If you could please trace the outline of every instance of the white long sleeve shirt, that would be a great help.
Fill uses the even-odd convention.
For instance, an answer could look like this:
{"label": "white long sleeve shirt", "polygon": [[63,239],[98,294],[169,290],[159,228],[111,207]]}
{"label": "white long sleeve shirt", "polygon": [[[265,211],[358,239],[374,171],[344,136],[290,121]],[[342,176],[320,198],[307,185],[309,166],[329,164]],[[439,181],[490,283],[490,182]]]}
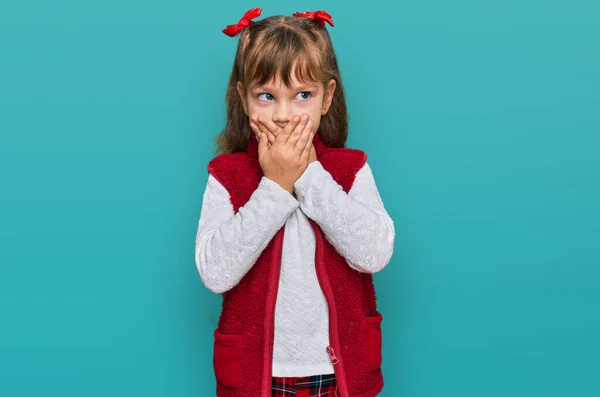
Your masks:
{"label": "white long sleeve shirt", "polygon": [[326,238],[354,269],[361,272],[375,273],[384,268],[391,259],[395,237],[394,223],[383,206],[371,169],[367,163],[360,169],[347,195],[342,188],[324,168],[318,160],[309,165],[295,184],[295,197],[275,182],[263,176],[248,202],[235,213],[227,190],[210,173],[205,189],[195,245],[195,260],[202,281],[212,292],[221,293],[235,287],[250,269],[278,230],[285,225],[280,279],[275,311],[275,332],[273,358],[273,377],[306,376],[335,373],[326,349],[329,344],[328,304],[318,282],[315,266],[315,235],[307,217],[315,221],[321,228]]}

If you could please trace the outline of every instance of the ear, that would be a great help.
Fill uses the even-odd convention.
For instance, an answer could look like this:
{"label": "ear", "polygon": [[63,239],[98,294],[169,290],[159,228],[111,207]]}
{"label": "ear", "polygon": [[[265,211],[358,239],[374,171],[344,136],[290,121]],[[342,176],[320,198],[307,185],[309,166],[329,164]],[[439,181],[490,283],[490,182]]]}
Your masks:
{"label": "ear", "polygon": [[246,100],[246,95],[245,90],[243,85],[239,80],[236,85],[236,88],[241,99],[246,115],[248,116],[248,112]]}
{"label": "ear", "polygon": [[333,79],[331,79],[325,88],[325,91],[323,103],[323,110],[322,115],[326,114],[329,109],[330,109],[333,98],[333,95],[335,91],[336,87],[336,81]]}

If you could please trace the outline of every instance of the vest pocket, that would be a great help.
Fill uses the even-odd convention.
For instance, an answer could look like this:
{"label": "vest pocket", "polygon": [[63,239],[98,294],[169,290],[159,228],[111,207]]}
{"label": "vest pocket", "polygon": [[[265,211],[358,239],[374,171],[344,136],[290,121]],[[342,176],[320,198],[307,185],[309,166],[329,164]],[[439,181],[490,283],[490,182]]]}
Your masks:
{"label": "vest pocket", "polygon": [[214,349],[213,364],[215,375],[217,382],[228,388],[234,389],[239,386],[241,367],[242,343],[242,334],[225,334],[215,331],[214,336],[215,340],[214,345]]}
{"label": "vest pocket", "polygon": [[365,333],[366,363],[369,371],[375,371],[380,368],[382,361],[382,341],[381,324],[383,317],[378,311],[376,316],[371,316],[365,317],[364,329]]}

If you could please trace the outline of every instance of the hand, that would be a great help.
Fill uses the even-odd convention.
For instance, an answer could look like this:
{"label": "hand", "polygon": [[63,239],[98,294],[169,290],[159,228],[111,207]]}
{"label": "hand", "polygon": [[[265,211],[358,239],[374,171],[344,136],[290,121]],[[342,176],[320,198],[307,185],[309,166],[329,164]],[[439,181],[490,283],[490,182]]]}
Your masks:
{"label": "hand", "polygon": [[[256,122],[257,128],[253,130],[257,136],[257,138],[260,138],[259,134],[256,134],[257,131],[262,131],[266,133],[269,141],[267,146],[269,149],[276,138],[276,134],[278,134],[281,129],[274,123],[261,123],[257,117]],[[308,165],[317,160],[316,150],[315,149],[311,138],[311,144],[310,142],[311,147],[308,162]],[[252,120],[250,123],[252,124]]]}
{"label": "hand", "polygon": [[[274,123],[262,123],[258,120],[258,116],[255,119],[257,123],[254,131],[264,131],[267,135],[269,143],[268,143],[267,147],[270,148],[272,144],[275,140],[277,135],[281,129]],[[317,161],[317,157],[315,148],[311,137],[311,141],[310,145],[311,147],[307,166],[308,165],[316,161]],[[256,138],[259,138],[258,134]]]}
{"label": "hand", "polygon": [[[250,118],[250,126],[259,140],[260,136],[260,131],[267,133],[268,143],[267,147],[270,148],[275,141],[277,136],[283,129],[273,122],[271,122],[266,118],[261,117],[263,122],[259,121],[258,115],[253,114]],[[306,115],[310,121],[310,116],[305,113],[299,116]]]}
{"label": "hand", "polygon": [[[253,115],[251,119],[250,126],[259,139],[259,162],[265,176],[276,182],[288,192],[293,193],[294,184],[304,171],[308,165],[314,134],[312,130],[312,123],[306,114],[301,118],[298,114],[294,116],[283,129],[263,116],[257,117]],[[268,140],[271,133],[272,143]]]}
{"label": "hand", "polygon": [[[267,134],[268,140],[268,147],[270,148],[272,144],[276,139],[276,135],[281,129],[276,124],[272,123],[260,123],[260,121],[256,120],[257,125],[259,130],[252,130],[256,133],[256,131],[263,131]],[[311,140],[312,147],[309,159],[309,164],[317,160],[316,156],[316,152],[313,145]],[[258,134],[255,135],[259,138]],[[249,122],[252,123],[252,121]]]}

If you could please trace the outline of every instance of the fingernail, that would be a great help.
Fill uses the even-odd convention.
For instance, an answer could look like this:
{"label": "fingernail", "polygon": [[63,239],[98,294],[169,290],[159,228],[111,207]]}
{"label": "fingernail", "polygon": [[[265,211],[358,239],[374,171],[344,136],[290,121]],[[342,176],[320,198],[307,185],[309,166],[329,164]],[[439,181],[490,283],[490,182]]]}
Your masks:
{"label": "fingernail", "polygon": [[256,114],[252,114],[251,117],[251,119],[255,121],[257,119],[257,115]]}
{"label": "fingernail", "polygon": [[305,114],[302,115],[302,120],[305,121],[308,119],[308,116]]}

